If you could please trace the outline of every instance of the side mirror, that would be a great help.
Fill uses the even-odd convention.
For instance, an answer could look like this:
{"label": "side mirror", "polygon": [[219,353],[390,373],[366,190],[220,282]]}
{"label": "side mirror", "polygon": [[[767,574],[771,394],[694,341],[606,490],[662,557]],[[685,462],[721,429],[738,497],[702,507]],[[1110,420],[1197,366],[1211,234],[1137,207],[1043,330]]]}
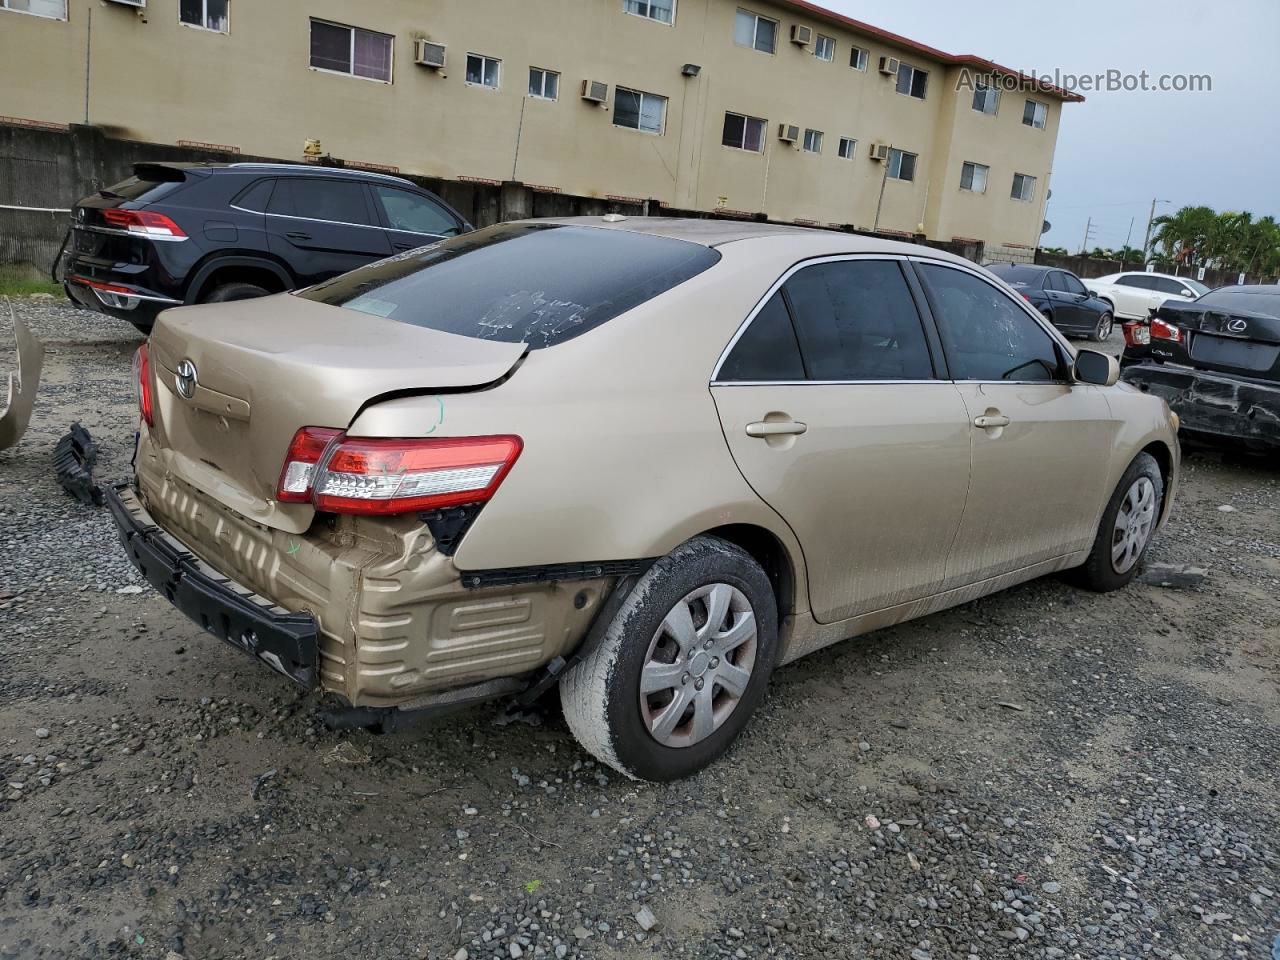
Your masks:
{"label": "side mirror", "polygon": [[1119,363],[1116,357],[1094,350],[1083,349],[1077,352],[1074,368],[1075,379],[1079,382],[1104,386],[1113,386],[1119,379]]}
{"label": "side mirror", "polygon": [[1099,296],[1097,291],[1091,289],[1087,290],[1087,294],[1091,297],[1096,298]]}

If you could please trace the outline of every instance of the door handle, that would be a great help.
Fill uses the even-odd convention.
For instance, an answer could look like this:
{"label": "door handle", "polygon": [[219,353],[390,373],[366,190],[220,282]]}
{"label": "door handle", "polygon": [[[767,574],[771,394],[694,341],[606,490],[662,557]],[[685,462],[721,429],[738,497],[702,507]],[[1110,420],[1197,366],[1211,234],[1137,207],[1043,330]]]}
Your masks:
{"label": "door handle", "polygon": [[804,434],[807,430],[807,424],[795,421],[759,421],[747,424],[745,429],[747,436],[755,438],[767,438],[772,436],[793,435]]}
{"label": "door handle", "polygon": [[303,232],[289,232],[285,234],[289,239],[303,241],[313,239],[310,234]]}
{"label": "door handle", "polygon": [[975,426],[982,428],[993,428],[1006,426],[1011,422],[1009,417],[1004,415],[983,415],[975,418],[973,422]]}

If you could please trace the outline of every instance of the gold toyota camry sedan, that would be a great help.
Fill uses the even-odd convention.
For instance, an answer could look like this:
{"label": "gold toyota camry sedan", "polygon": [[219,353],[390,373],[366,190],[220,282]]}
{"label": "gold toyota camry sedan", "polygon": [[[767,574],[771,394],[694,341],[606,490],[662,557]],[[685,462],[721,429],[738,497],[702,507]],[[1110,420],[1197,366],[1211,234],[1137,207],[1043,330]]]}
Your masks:
{"label": "gold toyota camry sedan", "polygon": [[842,639],[942,609],[1067,568],[1091,589],[1114,590],[1130,581],[1173,499],[1179,461],[1175,419],[1162,401],[1118,382],[1114,358],[1073,347],[1001,281],[967,261],[924,247],[780,225],[613,217],[504,223],[379,262],[294,294],[166,311],[136,358],[140,416],[135,478],[109,497],[124,547],[147,580],[199,625],[302,685],[335,695],[331,724],[383,729],[488,698],[536,699],[557,685],[568,724],[587,751],[631,777],[668,781],[698,771],[727,749],[751,718],[776,667]]}

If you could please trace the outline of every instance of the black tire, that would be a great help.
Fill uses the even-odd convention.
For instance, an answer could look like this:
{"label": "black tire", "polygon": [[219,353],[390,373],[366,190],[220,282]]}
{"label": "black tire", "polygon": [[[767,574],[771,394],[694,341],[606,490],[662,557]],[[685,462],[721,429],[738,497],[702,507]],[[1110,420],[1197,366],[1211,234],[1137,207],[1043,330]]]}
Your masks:
{"label": "black tire", "polygon": [[218,286],[200,302],[209,303],[225,302],[252,299],[269,295],[270,291],[255,284],[244,282],[232,282]]}
{"label": "black tire", "polygon": [[1106,312],[1100,316],[1090,338],[1096,342],[1105,342],[1110,336],[1114,327],[1114,318],[1111,312]]}
{"label": "black tire", "polygon": [[[1127,468],[1103,513],[1093,546],[1087,560],[1076,572],[1081,585],[1098,592],[1109,592],[1125,586],[1132,580],[1140,568],[1163,508],[1164,483],[1158,464],[1150,454],[1140,453]],[[1151,530],[1133,562],[1123,571],[1117,570],[1112,558],[1112,550],[1116,534],[1116,520],[1130,489],[1139,479],[1146,477],[1154,489],[1154,518]]]}
{"label": "black tire", "polygon": [[[570,669],[560,684],[562,710],[569,726],[581,745],[598,759],[634,779],[669,781],[686,777],[709,765],[726,751],[740,733],[763,698],[778,653],[776,601],[767,575],[751,556],[733,544],[716,537],[702,535],[686,542],[658,561],[638,580],[596,647]],[[756,625],[754,660],[744,691],[733,708],[710,735],[687,746],[673,747],[659,742],[651,732],[640,709],[640,676],[652,644],[668,614],[688,595],[709,584],[726,584],[739,590],[748,603]],[[713,685],[708,698],[725,695]]]}

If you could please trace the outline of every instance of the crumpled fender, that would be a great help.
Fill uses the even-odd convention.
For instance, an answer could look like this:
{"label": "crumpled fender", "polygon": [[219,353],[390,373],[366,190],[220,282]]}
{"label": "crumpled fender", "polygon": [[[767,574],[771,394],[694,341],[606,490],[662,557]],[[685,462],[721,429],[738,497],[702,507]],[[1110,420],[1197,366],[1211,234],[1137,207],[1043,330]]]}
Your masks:
{"label": "crumpled fender", "polygon": [[17,371],[8,375],[7,405],[0,414],[0,451],[17,443],[24,434],[30,422],[42,367],[44,347],[31,333],[27,326],[16,315],[10,305],[10,311],[17,348]]}

